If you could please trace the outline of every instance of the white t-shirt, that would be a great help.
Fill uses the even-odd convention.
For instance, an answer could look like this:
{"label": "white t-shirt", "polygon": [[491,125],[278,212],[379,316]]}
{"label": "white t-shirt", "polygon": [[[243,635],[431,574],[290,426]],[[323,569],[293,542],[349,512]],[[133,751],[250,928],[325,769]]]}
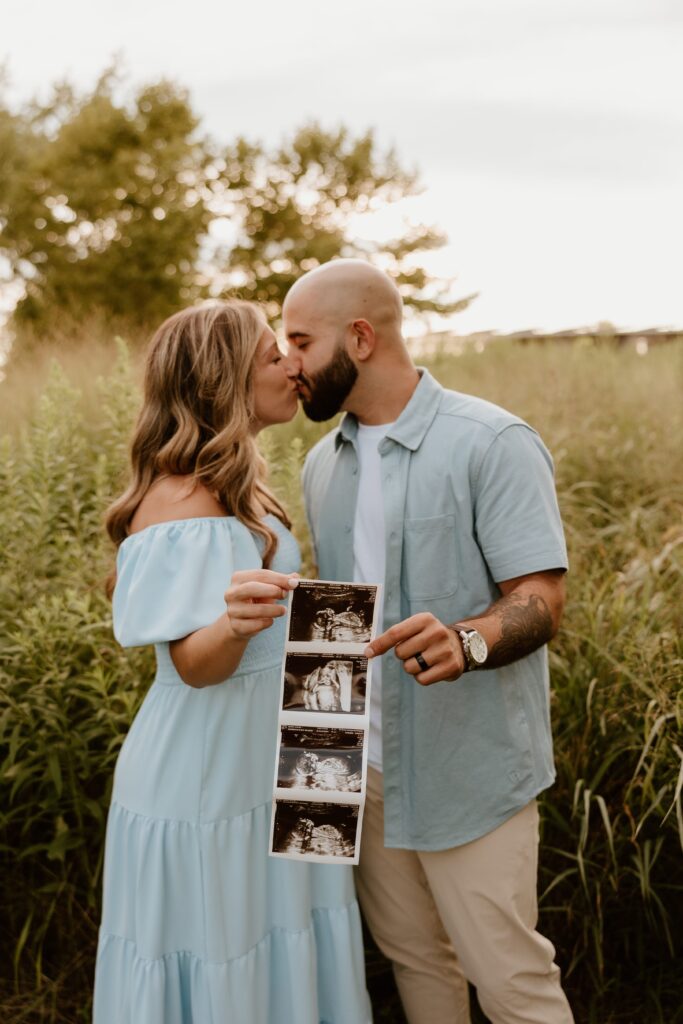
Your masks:
{"label": "white t-shirt", "polygon": [[[386,563],[385,546],[385,527],[381,477],[381,458],[377,448],[393,424],[366,426],[359,423],[356,440],[359,465],[359,483],[354,525],[354,581],[384,584]],[[381,694],[381,657],[372,661],[372,677],[370,707],[370,722],[368,752],[368,763],[377,770],[382,771]],[[380,603],[378,618],[380,632],[382,631],[383,611]]]}

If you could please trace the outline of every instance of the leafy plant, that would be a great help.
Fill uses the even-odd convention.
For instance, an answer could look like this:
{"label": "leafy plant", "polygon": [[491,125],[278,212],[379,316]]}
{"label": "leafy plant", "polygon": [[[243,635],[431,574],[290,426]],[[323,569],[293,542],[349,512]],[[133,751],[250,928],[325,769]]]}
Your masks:
{"label": "leafy plant", "polygon": [[[429,367],[445,385],[481,395],[514,410],[539,429],[555,456],[558,486],[570,549],[569,603],[560,634],[550,650],[557,782],[542,798],[541,929],[553,939],[578,1022],[672,1024],[681,1020],[680,922],[683,911],[683,629],[683,460],[678,379],[683,351],[674,345],[651,351],[646,358],[609,349],[573,350],[492,345],[482,354],[451,355],[446,347],[429,359]],[[0,471],[0,629],[4,640],[0,653],[0,897],[4,912],[0,1004],[3,1020],[64,1024],[87,1020],[100,891],[104,831],[113,767],[124,735],[154,672],[150,652],[119,650],[111,635],[110,610],[101,585],[114,555],[101,527],[102,512],[125,476],[127,438],[137,401],[137,369],[121,343],[116,363],[103,351],[99,382],[91,364],[79,375],[71,355],[69,375],[57,363],[24,425],[3,439]],[[262,437],[273,484],[289,509],[304,552],[305,572],[313,569],[297,476],[307,448],[330,427],[298,418]],[[369,981],[379,1021],[402,1020],[389,969],[368,938]],[[20,394],[28,371],[18,368],[0,388]]]}

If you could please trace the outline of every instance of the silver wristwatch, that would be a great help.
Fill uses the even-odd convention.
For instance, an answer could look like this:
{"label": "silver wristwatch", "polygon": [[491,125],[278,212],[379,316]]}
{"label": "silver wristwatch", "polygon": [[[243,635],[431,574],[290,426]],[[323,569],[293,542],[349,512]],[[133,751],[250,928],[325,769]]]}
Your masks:
{"label": "silver wristwatch", "polygon": [[483,636],[476,630],[463,627],[453,626],[455,631],[461,639],[466,665],[465,671],[478,669],[483,667],[488,656],[488,646]]}

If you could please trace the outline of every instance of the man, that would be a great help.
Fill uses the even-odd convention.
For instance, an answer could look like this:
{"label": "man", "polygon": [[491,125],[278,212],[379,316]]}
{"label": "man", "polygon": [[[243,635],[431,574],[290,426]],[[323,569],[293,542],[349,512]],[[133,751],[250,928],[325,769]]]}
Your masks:
{"label": "man", "polygon": [[300,393],[307,416],[320,422],[345,409],[343,422],[311,450],[304,468],[305,499],[321,578],[383,583],[384,631],[367,649],[373,661],[368,786],[357,887],[362,909],[377,944],[391,960],[409,1024],[467,1024],[469,1013],[466,979],[475,984],[482,1009],[494,1024],[570,1024],[573,1017],[561,988],[552,945],[536,931],[538,826],[536,796],[554,781],[545,643],[555,634],[563,608],[566,554],[549,456],[537,434],[519,419],[490,403],[442,388],[427,372],[414,367],[401,335],[401,295],[386,275],[362,261],[336,260],[304,275],[288,293],[282,314],[290,349],[300,359]]}

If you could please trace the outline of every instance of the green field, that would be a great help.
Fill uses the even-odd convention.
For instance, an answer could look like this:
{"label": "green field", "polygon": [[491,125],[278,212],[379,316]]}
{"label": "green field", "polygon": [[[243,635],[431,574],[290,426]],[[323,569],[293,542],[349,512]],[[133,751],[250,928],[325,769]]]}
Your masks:
{"label": "green field", "polygon": [[[683,1020],[683,806],[683,445],[683,346],[654,346],[646,356],[608,346],[520,346],[502,342],[457,357],[444,350],[427,363],[442,384],[499,402],[538,428],[555,457],[559,495],[570,549],[569,603],[561,632],[551,646],[552,702],[558,780],[542,801],[541,926],[555,943],[578,1024],[674,1024]],[[0,629],[1,901],[2,905],[0,1019],[13,1023],[88,1021],[108,793],[118,748],[153,673],[150,651],[120,651],[111,636],[109,606],[101,587],[113,556],[100,524],[104,508],[121,483],[131,419],[137,404],[137,361],[102,341],[68,351],[50,371],[40,353],[11,367],[0,389],[3,429],[0,493]],[[293,517],[307,561],[310,557],[297,481],[302,457],[324,429],[301,418],[271,431],[263,439],[274,485]],[[377,1021],[401,1021],[387,965],[369,948],[369,975]]]}

